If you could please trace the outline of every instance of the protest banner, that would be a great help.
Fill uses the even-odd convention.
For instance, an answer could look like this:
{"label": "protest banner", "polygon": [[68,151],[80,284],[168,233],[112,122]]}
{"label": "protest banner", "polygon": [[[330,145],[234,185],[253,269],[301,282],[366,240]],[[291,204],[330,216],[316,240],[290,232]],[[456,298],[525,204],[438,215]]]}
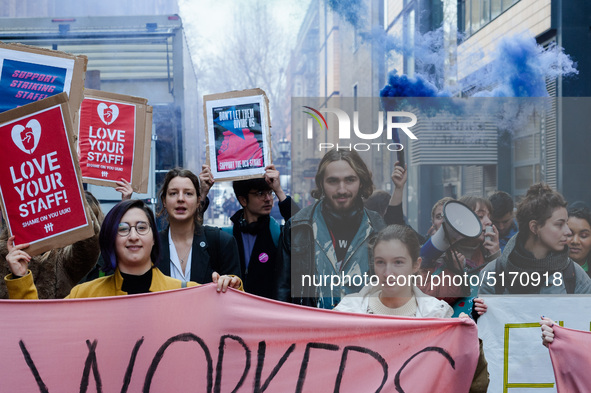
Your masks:
{"label": "protest banner", "polygon": [[87,61],[87,57],[82,55],[72,55],[64,52],[20,44],[0,42],[0,113],[12,109],[64,92],[68,93],[68,102],[72,119],[79,108],[82,100]]}
{"label": "protest banner", "polygon": [[264,168],[272,163],[271,152],[270,120],[268,100],[264,91],[260,89],[252,89],[203,96],[205,125],[207,145],[206,159],[216,180],[225,181],[262,177],[264,173]]}
{"label": "protest banner", "polygon": [[554,333],[554,340],[549,346],[549,350],[557,386],[558,393],[579,392],[585,391],[591,384],[591,373],[588,371],[591,366],[591,357],[589,351],[591,344],[591,332],[569,329],[556,325],[553,327]]}
{"label": "protest banner", "polygon": [[342,313],[303,307],[270,300],[233,290],[221,294],[211,285],[156,293],[105,298],[65,300],[0,300],[0,313],[11,316],[0,321],[3,333],[0,337],[0,373],[5,391],[48,392],[102,391],[107,392],[324,392],[468,392],[478,358],[478,343],[475,323],[468,319],[432,319],[398,318],[375,315]]}
{"label": "protest banner", "polygon": [[[512,295],[508,296],[482,296],[489,309],[478,321],[479,337],[483,340],[484,350],[490,376],[489,392],[500,392],[500,393],[525,391],[534,393],[548,393],[557,392],[548,349],[542,345],[541,332],[539,322],[542,315],[548,317],[567,327],[589,331],[591,319],[591,297],[587,295],[553,296],[525,295]],[[580,364],[576,366],[586,371]]]}
{"label": "protest banner", "polygon": [[148,186],[152,123],[151,118],[152,108],[147,105],[147,99],[89,89],[85,89],[84,96],[77,121],[78,125],[78,150],[83,181],[87,183],[111,187],[118,187],[115,182],[124,179],[130,182],[135,192],[146,193]]}
{"label": "protest banner", "polygon": [[15,236],[15,244],[31,243],[26,251],[32,256],[51,249],[65,246],[94,235],[93,225],[87,208],[80,179],[80,172],[75,147],[75,138],[65,92],[61,94],[30,104],[0,114],[0,137],[3,141],[3,152],[0,156],[0,190],[3,214],[10,234]]}

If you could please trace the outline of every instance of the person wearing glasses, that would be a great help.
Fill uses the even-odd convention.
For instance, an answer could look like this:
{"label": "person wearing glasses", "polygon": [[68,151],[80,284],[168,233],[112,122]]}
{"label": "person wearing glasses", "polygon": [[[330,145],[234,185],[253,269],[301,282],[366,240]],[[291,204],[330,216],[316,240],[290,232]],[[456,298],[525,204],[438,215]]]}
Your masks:
{"label": "person wearing glasses", "polygon": [[[157,267],[160,257],[160,243],[153,213],[141,200],[125,200],[116,205],[106,216],[100,231],[99,240],[102,255],[107,266],[114,270],[114,274],[75,286],[66,298],[84,298],[114,296],[161,291],[199,285],[194,282],[185,282],[165,276]],[[6,259],[12,273],[5,278],[10,299],[37,299],[38,295],[31,272],[28,267],[31,257],[23,250],[29,244],[15,245],[12,236],[9,240],[9,253]],[[218,291],[224,292],[229,288],[241,289],[241,280],[237,277],[221,276],[216,271],[212,275],[212,281],[216,283]]]}
{"label": "person wearing glasses", "polygon": [[236,242],[232,236],[215,227],[206,226],[202,225],[202,201],[205,196],[201,194],[199,178],[189,170],[175,167],[166,174],[159,195],[162,205],[159,214],[166,216],[169,226],[160,232],[160,241],[163,245],[162,252],[162,263],[159,269],[166,275],[184,281],[192,281],[202,283],[212,282],[212,275],[214,271],[224,275],[232,275],[240,277],[240,264]]}
{"label": "person wearing glasses", "polygon": [[[277,196],[279,210],[284,220],[289,220],[291,216],[299,211],[299,207],[293,202],[290,196],[286,195],[280,184],[280,174],[273,164],[265,168],[265,177],[233,182],[233,190],[242,208],[234,213],[230,218],[232,225],[221,229],[233,236],[237,242],[242,277],[244,284],[245,291],[256,295],[275,299],[275,269],[279,238],[282,227],[270,214],[274,204],[275,195]],[[213,184],[213,176],[206,165],[200,175],[202,183]]]}

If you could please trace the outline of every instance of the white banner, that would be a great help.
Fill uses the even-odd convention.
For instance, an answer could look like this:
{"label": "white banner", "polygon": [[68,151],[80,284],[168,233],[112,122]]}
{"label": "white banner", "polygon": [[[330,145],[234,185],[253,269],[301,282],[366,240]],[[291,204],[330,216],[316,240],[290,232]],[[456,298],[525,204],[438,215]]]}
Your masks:
{"label": "white banner", "polygon": [[[488,306],[488,312],[478,319],[479,336],[483,341],[490,379],[488,393],[551,393],[556,392],[554,376],[548,349],[542,345],[541,334],[539,323],[542,315],[548,317],[565,327],[589,331],[591,324],[591,296],[587,295],[550,296],[528,295],[513,295],[509,296],[482,296]],[[589,365],[580,365],[581,368]]]}

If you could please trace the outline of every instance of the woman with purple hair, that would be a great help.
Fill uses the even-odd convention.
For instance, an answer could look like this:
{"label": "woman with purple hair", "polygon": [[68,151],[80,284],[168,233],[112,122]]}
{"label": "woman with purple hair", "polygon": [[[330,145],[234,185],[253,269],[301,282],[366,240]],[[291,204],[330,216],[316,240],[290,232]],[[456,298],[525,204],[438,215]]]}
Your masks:
{"label": "woman with purple hair", "polygon": [[[115,270],[114,274],[75,286],[66,298],[81,298],[115,296],[161,291],[199,285],[194,282],[185,282],[163,275],[157,267],[161,247],[153,213],[141,200],[125,200],[116,205],[106,216],[99,235],[99,241],[102,255],[105,261],[105,269]],[[28,244],[14,246],[14,238],[9,238],[9,253],[6,258],[12,273],[5,278],[10,299],[38,299],[37,290],[34,284],[32,274],[28,267],[30,256],[23,250]],[[228,287],[242,290],[242,283],[239,277],[221,276],[215,271],[212,275],[212,281],[217,284],[218,291],[225,292]]]}

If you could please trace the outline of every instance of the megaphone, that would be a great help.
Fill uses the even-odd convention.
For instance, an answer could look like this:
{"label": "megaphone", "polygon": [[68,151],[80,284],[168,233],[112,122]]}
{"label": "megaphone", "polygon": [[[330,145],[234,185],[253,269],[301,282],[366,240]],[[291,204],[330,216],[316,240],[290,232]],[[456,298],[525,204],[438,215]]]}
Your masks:
{"label": "megaphone", "polygon": [[423,260],[422,267],[428,267],[448,249],[450,245],[464,238],[475,238],[479,237],[482,231],[482,226],[479,218],[468,206],[458,201],[448,201],[443,208],[443,213],[444,219],[442,225],[436,232],[421,248],[420,255]]}

